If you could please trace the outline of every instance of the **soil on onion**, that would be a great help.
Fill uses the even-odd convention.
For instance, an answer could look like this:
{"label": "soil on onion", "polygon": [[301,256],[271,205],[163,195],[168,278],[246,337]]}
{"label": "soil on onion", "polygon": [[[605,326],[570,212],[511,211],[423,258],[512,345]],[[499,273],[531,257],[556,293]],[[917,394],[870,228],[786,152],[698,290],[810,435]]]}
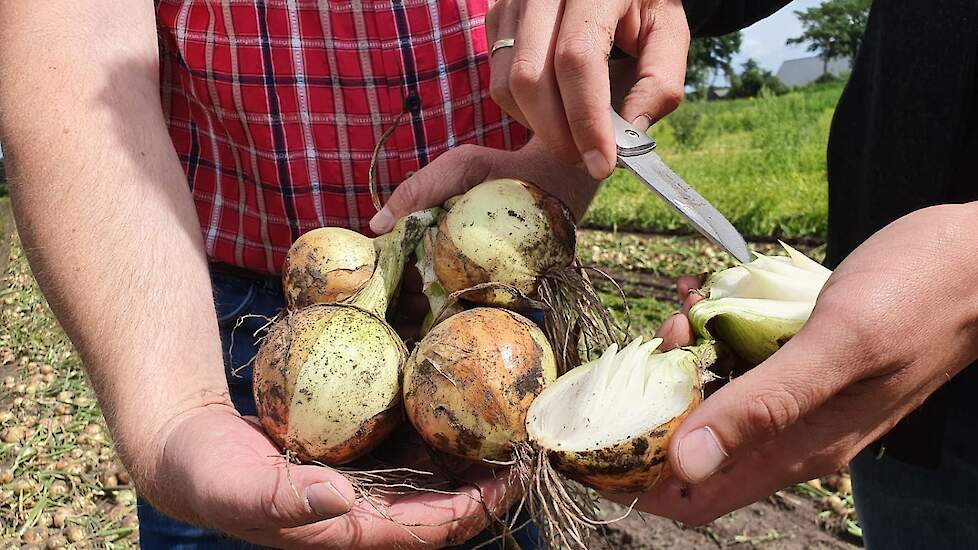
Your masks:
{"label": "soil on onion", "polygon": [[[5,231],[0,234],[0,252],[10,251],[0,257],[0,338],[0,454],[0,550],[32,544],[40,548],[132,548],[138,546],[138,527],[135,514],[135,491],[116,456],[102,418],[77,357],[52,316],[31,275],[19,243]],[[815,483],[799,485],[698,528],[685,527],[666,519],[636,514],[607,528],[608,547],[630,550],[658,548],[694,549],[762,546],[781,549],[854,548],[859,542],[847,479],[836,474]],[[667,279],[690,271],[690,267],[713,269],[723,262],[722,255],[698,240],[679,237],[624,237],[584,231],[579,248],[585,263],[621,269],[627,265],[636,279],[652,276],[665,287]],[[647,329],[678,305],[664,287],[661,300],[649,302],[654,287],[634,285],[627,290],[638,295],[631,310]],[[13,228],[0,200],[0,228]],[[608,517],[620,515],[620,507],[607,503]]]}

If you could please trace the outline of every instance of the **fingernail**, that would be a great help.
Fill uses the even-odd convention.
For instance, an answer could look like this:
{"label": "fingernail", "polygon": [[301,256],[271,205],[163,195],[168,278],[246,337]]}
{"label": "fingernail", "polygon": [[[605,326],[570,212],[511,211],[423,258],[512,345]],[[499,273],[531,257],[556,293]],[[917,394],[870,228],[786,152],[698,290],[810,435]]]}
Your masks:
{"label": "fingernail", "polygon": [[693,483],[698,483],[708,478],[716,472],[728,457],[727,453],[723,450],[714,433],[709,427],[704,427],[695,430],[684,436],[677,448],[679,467],[686,478]]}
{"label": "fingernail", "polygon": [[611,168],[604,156],[598,150],[591,150],[583,153],[582,158],[589,173],[594,180],[602,180],[608,177],[611,171]]}
{"label": "fingernail", "polygon": [[312,510],[319,515],[327,519],[343,515],[350,511],[351,507],[351,503],[335,488],[331,482],[323,482],[307,487],[305,493],[307,502]]}
{"label": "fingernail", "polygon": [[378,235],[385,234],[391,230],[395,223],[393,216],[387,207],[385,206],[373,216],[369,223],[371,230]]}
{"label": "fingernail", "polygon": [[639,130],[646,131],[651,127],[652,121],[651,116],[647,114],[643,114],[638,117],[631,122],[632,126],[638,128]]}

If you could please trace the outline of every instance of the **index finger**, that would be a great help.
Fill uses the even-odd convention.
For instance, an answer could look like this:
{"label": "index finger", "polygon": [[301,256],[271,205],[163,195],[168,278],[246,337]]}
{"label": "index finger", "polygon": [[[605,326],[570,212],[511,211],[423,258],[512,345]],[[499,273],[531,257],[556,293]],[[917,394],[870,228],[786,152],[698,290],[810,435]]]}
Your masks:
{"label": "index finger", "polygon": [[554,69],[572,137],[590,174],[596,180],[607,178],[616,163],[616,150],[609,111],[611,100],[609,68],[607,62],[618,21],[621,16],[619,2],[595,2],[580,0],[567,0],[555,49]]}
{"label": "index finger", "polygon": [[684,98],[685,75],[690,36],[684,8],[680,0],[664,0],[657,5],[653,14],[638,14],[637,21],[634,14],[629,20],[630,26],[638,26],[638,68],[637,80],[626,97],[620,115],[637,126],[645,127],[656,122],[676,109]]}

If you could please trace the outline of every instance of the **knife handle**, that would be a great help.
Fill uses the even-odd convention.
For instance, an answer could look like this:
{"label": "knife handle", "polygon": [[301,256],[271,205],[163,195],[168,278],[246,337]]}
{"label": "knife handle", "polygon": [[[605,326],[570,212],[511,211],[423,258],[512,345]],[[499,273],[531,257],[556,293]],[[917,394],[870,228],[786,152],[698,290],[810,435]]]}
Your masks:
{"label": "knife handle", "polygon": [[615,140],[619,157],[626,157],[637,156],[648,152],[652,150],[656,147],[656,142],[644,132],[640,131],[625,120],[612,108],[610,110],[612,123],[615,135]]}

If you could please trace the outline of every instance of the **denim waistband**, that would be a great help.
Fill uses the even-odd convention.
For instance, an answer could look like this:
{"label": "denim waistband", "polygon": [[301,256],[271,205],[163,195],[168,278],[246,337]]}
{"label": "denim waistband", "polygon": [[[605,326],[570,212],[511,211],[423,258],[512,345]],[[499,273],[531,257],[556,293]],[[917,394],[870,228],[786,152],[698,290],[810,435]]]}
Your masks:
{"label": "denim waistband", "polygon": [[254,285],[267,290],[280,291],[282,287],[281,278],[279,275],[272,275],[262,274],[229,264],[216,262],[209,263],[209,270],[213,281],[231,282],[236,281],[241,283]]}

